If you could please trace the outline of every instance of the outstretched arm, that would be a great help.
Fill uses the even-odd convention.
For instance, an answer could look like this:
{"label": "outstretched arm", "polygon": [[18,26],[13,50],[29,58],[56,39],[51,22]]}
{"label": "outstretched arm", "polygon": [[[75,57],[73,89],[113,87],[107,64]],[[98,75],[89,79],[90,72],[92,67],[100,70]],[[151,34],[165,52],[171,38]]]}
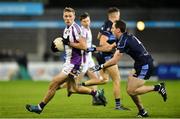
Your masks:
{"label": "outstretched arm", "polygon": [[107,36],[101,34],[100,36],[99,34],[101,33],[97,34],[99,35],[98,37],[100,41],[100,46],[95,47],[93,46],[89,48],[87,48],[88,53],[89,52],[100,51],[105,52],[109,52],[113,50],[113,48],[117,47],[116,46],[116,43],[110,44],[107,42],[108,38]]}
{"label": "outstretched arm", "polygon": [[116,65],[121,58],[123,54],[124,53],[120,53],[119,50],[116,50],[115,54],[114,54],[113,58],[110,59],[110,60],[103,64],[94,66],[94,67],[90,69],[93,71],[99,71],[100,69],[107,68],[111,66]]}
{"label": "outstretched arm", "polygon": [[121,58],[123,54],[124,53],[120,53],[119,50],[116,50],[115,54],[114,55],[110,60],[103,64],[103,68],[106,68],[117,64],[118,62],[118,60],[119,62]]}

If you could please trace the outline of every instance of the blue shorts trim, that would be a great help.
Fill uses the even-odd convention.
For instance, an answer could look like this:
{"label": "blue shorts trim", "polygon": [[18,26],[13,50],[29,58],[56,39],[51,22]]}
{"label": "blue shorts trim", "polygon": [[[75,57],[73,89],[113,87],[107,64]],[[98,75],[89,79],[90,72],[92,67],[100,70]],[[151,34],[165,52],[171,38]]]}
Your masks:
{"label": "blue shorts trim", "polygon": [[137,65],[134,67],[136,72],[134,75],[134,77],[136,77],[140,79],[148,79],[152,76],[154,69],[154,67],[153,62],[150,62],[150,63],[142,65]]}
{"label": "blue shorts trim", "polygon": [[147,73],[149,69],[149,65],[147,64],[145,65],[143,65],[139,75],[138,78],[143,79],[144,79],[147,74]]}

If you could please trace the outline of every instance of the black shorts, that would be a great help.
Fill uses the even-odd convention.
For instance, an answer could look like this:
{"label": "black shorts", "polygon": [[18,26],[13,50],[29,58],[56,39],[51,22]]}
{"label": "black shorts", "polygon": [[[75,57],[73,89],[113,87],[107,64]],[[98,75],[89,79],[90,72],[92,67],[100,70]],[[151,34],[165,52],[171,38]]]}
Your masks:
{"label": "black shorts", "polygon": [[113,56],[112,54],[108,55],[106,55],[98,53],[96,57],[99,65],[103,64],[107,61],[111,59]]}
{"label": "black shorts", "polygon": [[135,71],[136,71],[134,75],[132,76],[139,78],[139,79],[143,79],[147,80],[148,79],[152,76],[154,69],[154,67],[153,62],[149,62],[149,63],[142,65],[137,65],[139,64],[134,65]]}

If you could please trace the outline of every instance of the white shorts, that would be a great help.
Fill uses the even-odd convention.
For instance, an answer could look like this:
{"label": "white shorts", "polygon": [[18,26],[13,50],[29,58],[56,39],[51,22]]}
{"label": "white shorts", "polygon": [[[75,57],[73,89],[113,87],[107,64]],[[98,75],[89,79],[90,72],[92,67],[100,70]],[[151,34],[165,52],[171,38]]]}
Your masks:
{"label": "white shorts", "polygon": [[95,65],[94,61],[93,61],[92,57],[88,57],[86,63],[82,65],[82,73],[86,73],[88,69],[94,67]]}
{"label": "white shorts", "polygon": [[81,71],[81,66],[68,63],[64,63],[63,66],[62,71],[65,75],[69,75],[70,73],[77,74],[75,73],[80,73]]}

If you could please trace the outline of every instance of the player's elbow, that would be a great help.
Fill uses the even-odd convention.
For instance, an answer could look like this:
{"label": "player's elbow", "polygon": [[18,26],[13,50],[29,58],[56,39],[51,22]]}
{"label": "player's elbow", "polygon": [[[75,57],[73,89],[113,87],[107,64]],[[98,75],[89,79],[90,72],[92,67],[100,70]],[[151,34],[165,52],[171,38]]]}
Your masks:
{"label": "player's elbow", "polygon": [[104,48],[106,52],[108,52],[112,51],[112,49],[111,45],[106,45],[106,47]]}
{"label": "player's elbow", "polygon": [[117,64],[119,60],[118,59],[114,57],[112,60],[113,65]]}

